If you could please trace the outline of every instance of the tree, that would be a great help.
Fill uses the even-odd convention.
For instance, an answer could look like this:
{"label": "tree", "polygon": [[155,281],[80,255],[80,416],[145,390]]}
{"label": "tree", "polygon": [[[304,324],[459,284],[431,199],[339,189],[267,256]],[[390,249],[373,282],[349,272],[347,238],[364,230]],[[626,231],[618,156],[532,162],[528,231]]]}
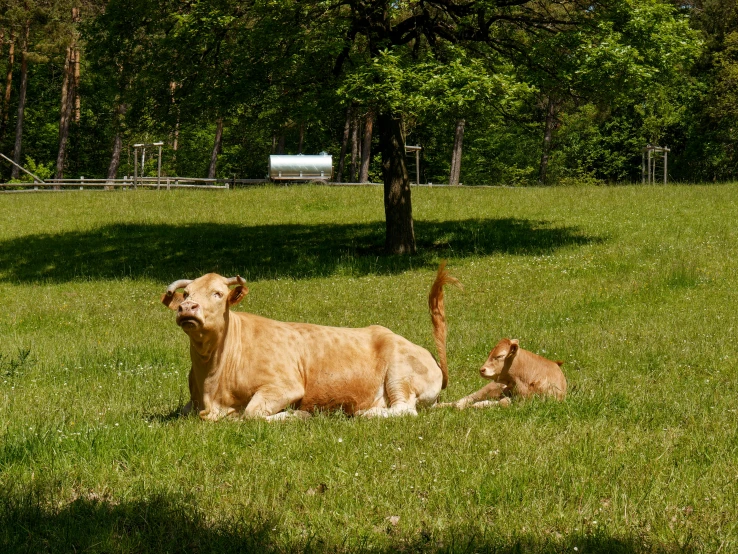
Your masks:
{"label": "tree", "polygon": [[21,69],[18,106],[17,112],[15,137],[13,153],[13,160],[14,164],[11,173],[11,179],[18,179],[19,175],[19,170],[18,166],[21,161],[21,155],[23,131],[23,124],[24,120],[28,78],[29,40],[31,20],[29,18],[25,21],[22,33],[21,52]]}
{"label": "tree", "polygon": [[685,116],[685,130],[679,138],[683,142],[684,160],[673,167],[685,178],[696,180],[735,180],[738,174],[738,87],[738,6],[733,0],[695,0],[687,2],[679,2],[677,7],[689,17],[691,26],[699,33],[705,45],[698,60],[689,76],[699,84],[699,91],[691,97]]}
{"label": "tree", "polygon": [[9,117],[12,86],[12,80],[15,55],[15,35],[10,28],[7,32],[7,39],[5,39],[8,45],[8,53],[7,70],[5,82],[5,88],[2,100],[2,112],[0,116],[0,145],[4,139]]}
{"label": "tree", "polygon": [[[399,255],[416,251],[408,174],[405,164],[403,120],[416,109],[423,109],[414,100],[422,99],[414,89],[420,73],[446,74],[449,66],[447,57],[449,45],[481,57],[510,58],[520,50],[530,35],[554,34],[576,25],[590,15],[596,3],[505,0],[499,2],[442,0],[421,2],[404,2],[350,0],[333,4],[332,25],[344,32],[343,47],[335,58],[334,74],[340,77],[346,65],[350,83],[342,89],[349,96],[360,97],[374,107],[378,129],[385,191],[386,251]],[[315,3],[315,10],[326,3]]]}

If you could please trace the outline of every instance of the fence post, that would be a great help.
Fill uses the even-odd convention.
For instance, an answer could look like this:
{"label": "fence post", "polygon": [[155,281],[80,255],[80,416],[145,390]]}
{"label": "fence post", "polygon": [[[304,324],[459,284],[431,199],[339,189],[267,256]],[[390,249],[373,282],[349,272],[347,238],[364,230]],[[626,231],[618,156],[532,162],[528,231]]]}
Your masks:
{"label": "fence post", "polygon": [[665,186],[667,183],[667,178],[668,158],[668,150],[665,146],[664,154],[663,152],[664,160],[663,162],[664,168],[663,182]]}
{"label": "fence post", "polygon": [[84,180],[84,176],[80,176],[80,190],[83,190]]}

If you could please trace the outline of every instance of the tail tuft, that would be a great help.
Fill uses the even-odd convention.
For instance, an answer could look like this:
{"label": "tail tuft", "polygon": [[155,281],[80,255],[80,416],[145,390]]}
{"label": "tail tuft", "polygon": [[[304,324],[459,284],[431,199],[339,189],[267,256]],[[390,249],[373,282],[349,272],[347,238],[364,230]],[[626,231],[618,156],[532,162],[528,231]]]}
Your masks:
{"label": "tail tuft", "polygon": [[463,290],[461,283],[454,277],[448,274],[446,270],[446,259],[440,263],[437,273],[436,278],[431,288],[428,301],[433,327],[434,340],[436,345],[439,361],[443,376],[442,388],[445,389],[448,383],[448,372],[446,352],[446,343],[447,327],[445,318],[444,297],[444,292],[443,287],[446,285],[453,285]]}

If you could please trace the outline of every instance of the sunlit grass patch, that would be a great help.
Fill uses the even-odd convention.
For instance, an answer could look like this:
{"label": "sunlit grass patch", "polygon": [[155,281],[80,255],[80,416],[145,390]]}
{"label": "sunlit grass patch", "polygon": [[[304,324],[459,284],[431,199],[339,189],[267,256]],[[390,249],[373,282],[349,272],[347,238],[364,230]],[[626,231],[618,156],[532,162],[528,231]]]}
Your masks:
{"label": "sunlit grass patch", "polygon": [[[215,193],[187,191],[1,197],[0,209],[15,216],[0,221],[0,414],[0,551],[160,552],[164,551],[503,552],[727,552],[737,549],[738,351],[734,337],[738,324],[738,244],[736,186],[712,187],[639,187],[556,189],[412,190],[420,255],[403,258],[384,257],[381,190],[283,186]],[[518,338],[525,348],[563,363],[571,391],[564,403],[533,399],[502,410],[423,410],[417,418],[368,421],[321,413],[309,421],[273,425],[251,421],[205,422],[176,415],[187,399],[188,342],[158,298],[170,281],[213,271],[246,276],[251,291],[238,309],[278,319],[344,326],[384,325],[433,351],[426,296],[438,262],[445,257],[466,291],[448,290],[450,384],[442,398],[455,400],[483,385],[477,369],[500,337]]]}

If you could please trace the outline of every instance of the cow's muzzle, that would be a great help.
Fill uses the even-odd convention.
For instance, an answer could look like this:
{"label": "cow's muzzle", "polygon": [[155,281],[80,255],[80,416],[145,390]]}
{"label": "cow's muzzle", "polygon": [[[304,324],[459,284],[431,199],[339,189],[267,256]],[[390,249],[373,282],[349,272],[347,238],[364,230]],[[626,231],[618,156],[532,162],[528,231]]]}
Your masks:
{"label": "cow's muzzle", "polygon": [[479,371],[481,376],[487,378],[491,378],[495,376],[496,374],[494,370],[486,367],[487,366],[482,366]]}
{"label": "cow's muzzle", "polygon": [[202,324],[202,321],[199,312],[199,304],[192,302],[183,302],[178,308],[176,322],[180,327],[191,326],[198,326]]}

